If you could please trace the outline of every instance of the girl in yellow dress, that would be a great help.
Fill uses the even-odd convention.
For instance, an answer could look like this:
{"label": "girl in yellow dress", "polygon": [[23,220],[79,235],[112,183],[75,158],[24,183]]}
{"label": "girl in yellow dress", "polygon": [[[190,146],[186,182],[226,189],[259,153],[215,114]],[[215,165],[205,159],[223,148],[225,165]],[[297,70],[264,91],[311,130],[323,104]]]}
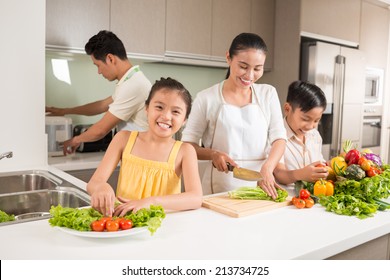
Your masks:
{"label": "girl in yellow dress", "polygon": [[[121,131],[115,135],[107,150],[103,159],[87,185],[87,190],[91,197],[91,206],[107,216],[122,216],[131,210],[135,211],[154,205],[160,205],[166,209],[177,210],[195,209],[201,207],[202,197],[202,189],[198,171],[197,156],[194,148],[190,144],[179,141],[175,141],[172,137],[185,123],[191,110],[191,96],[181,83],[171,78],[162,78],[154,84],[146,101],[146,111],[148,119],[149,128],[146,132],[130,131]],[[113,189],[107,182],[112,173],[121,160],[121,164],[116,196]],[[181,192],[181,178],[183,174],[185,192]],[[116,199],[122,203],[118,206],[114,207]]]}

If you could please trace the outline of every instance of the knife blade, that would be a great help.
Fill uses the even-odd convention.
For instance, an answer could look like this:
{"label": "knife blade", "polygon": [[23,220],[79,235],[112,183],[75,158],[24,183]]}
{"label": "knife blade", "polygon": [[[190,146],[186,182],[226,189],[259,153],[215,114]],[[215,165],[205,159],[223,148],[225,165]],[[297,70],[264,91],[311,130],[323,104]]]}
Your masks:
{"label": "knife blade", "polygon": [[256,171],[244,168],[236,167],[233,166],[229,163],[227,163],[228,170],[232,172],[233,172],[233,177],[235,178],[244,180],[249,181],[258,181],[262,180],[262,177],[260,173]]}

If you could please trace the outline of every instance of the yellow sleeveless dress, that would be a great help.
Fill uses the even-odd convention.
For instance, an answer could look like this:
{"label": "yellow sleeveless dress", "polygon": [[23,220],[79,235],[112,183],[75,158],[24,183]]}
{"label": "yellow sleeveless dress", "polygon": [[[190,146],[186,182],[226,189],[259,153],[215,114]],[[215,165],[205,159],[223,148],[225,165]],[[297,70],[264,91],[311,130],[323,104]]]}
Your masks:
{"label": "yellow sleeveless dress", "polygon": [[175,162],[177,155],[182,143],[181,141],[176,141],[169,156],[168,162],[163,162],[148,160],[132,155],[131,152],[138,135],[138,131],[132,131],[130,135],[129,139],[123,152],[116,194],[121,197],[135,200],[145,198],[152,196],[160,196],[172,194],[176,194],[181,192],[181,180],[175,172]]}

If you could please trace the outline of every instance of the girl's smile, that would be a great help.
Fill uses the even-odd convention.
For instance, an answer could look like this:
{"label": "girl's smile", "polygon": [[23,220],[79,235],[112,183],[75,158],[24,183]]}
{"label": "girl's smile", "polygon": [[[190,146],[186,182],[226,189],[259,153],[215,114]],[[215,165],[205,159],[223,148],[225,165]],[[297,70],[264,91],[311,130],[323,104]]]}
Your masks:
{"label": "girl's smile", "polygon": [[157,122],[157,125],[162,128],[165,129],[173,128],[172,127],[172,125],[165,123],[161,122]]}
{"label": "girl's smile", "polygon": [[187,110],[185,102],[175,90],[162,89],[156,92],[151,101],[149,105],[146,109],[148,117],[149,125],[149,130],[158,135],[162,137],[171,136],[177,132],[182,126],[185,122],[186,116],[186,110]]}

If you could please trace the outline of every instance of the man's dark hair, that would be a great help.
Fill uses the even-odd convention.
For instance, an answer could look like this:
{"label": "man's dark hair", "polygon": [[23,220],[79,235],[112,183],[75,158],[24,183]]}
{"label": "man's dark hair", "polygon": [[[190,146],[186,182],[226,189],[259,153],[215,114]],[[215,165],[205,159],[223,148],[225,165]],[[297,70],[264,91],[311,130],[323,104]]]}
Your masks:
{"label": "man's dark hair", "polygon": [[123,60],[127,59],[126,51],[124,46],[122,42],[115,34],[110,31],[102,30],[97,34],[91,37],[85,46],[85,50],[88,55],[93,55],[94,59],[100,60],[104,62],[106,61],[106,57],[109,53],[116,56]]}

